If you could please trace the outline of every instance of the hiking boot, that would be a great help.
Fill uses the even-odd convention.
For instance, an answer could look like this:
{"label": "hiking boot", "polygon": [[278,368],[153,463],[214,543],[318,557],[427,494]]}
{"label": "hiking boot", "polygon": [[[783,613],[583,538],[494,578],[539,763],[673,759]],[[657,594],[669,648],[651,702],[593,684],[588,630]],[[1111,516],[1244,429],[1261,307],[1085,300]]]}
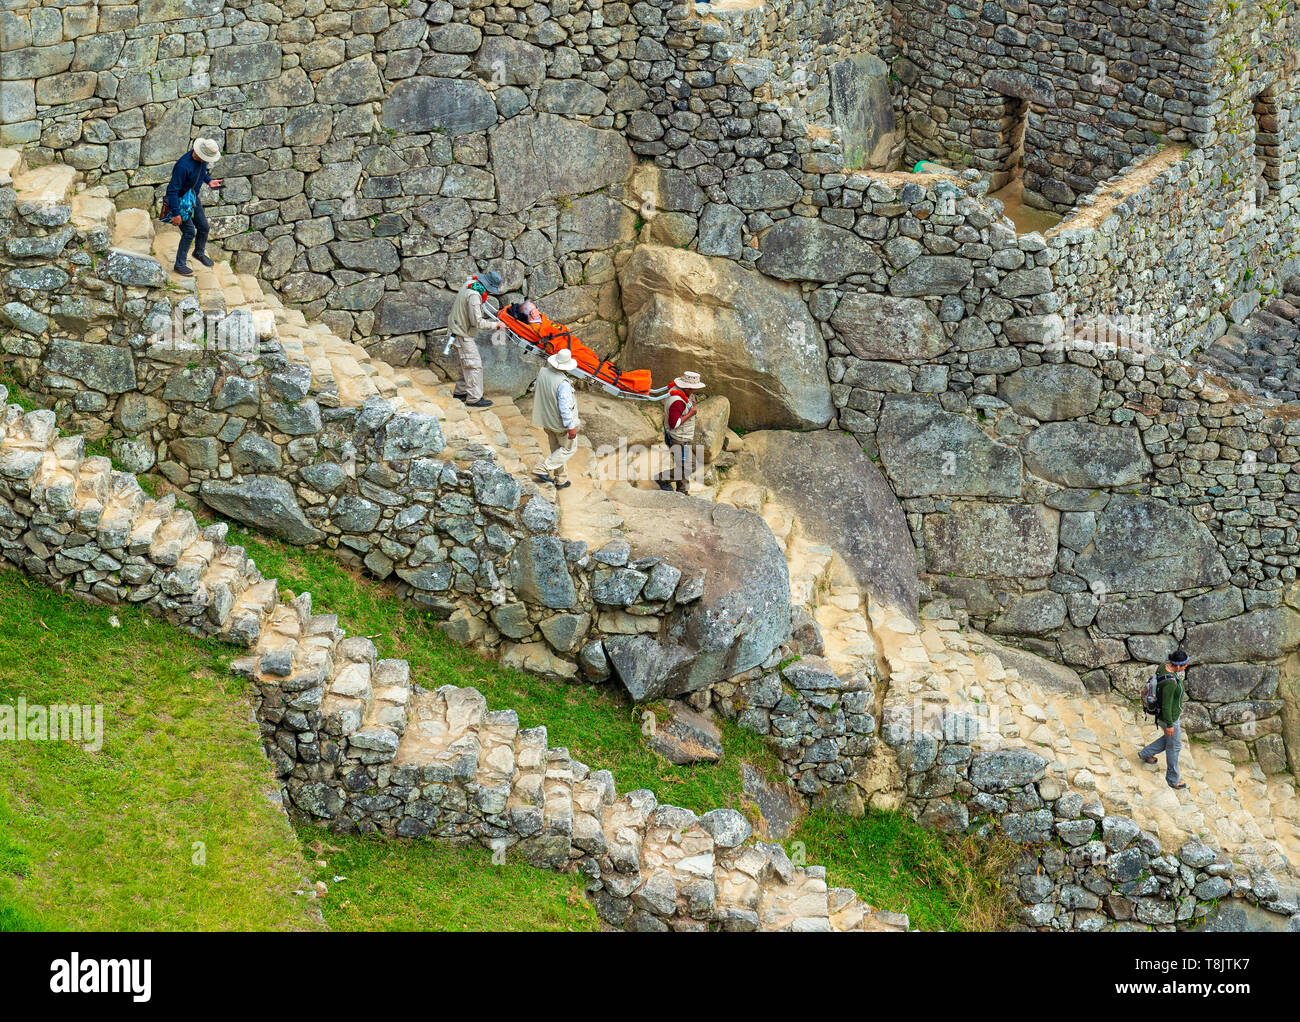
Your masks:
{"label": "hiking boot", "polygon": [[186,265],[174,265],[173,272],[174,272],[183,276],[193,276],[193,270]]}
{"label": "hiking boot", "polygon": [[493,403],[491,400],[485,398],[481,398],[477,401],[465,401],[467,407],[482,408],[492,407]]}
{"label": "hiking boot", "polygon": [[661,480],[656,480],[658,487],[663,491],[672,493],[674,488],[672,484]]}
{"label": "hiking boot", "polygon": [[193,257],[204,266],[210,268],[214,266],[214,261],[205,254],[201,253],[194,253]]}

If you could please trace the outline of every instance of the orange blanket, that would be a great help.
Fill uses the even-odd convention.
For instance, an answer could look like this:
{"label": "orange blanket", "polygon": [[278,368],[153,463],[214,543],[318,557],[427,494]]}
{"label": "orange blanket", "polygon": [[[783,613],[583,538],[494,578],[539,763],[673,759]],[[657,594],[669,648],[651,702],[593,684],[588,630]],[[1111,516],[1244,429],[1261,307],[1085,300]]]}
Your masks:
{"label": "orange blanket", "polygon": [[601,359],[564,325],[553,322],[542,313],[542,323],[534,324],[518,320],[502,309],[498,318],[513,332],[537,348],[539,353],[547,357],[566,347],[583,370],[601,380],[631,393],[648,394],[652,386],[650,370],[619,371],[610,361]]}

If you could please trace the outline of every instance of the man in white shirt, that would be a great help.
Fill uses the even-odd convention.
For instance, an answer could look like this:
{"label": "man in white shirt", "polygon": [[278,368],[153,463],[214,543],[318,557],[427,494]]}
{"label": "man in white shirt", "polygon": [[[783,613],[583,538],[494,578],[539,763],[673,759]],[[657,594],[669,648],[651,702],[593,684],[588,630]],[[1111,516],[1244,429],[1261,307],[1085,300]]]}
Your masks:
{"label": "man in white shirt", "polygon": [[576,450],[576,440],[580,423],[572,383],[566,374],[577,368],[578,364],[567,347],[551,355],[539,372],[535,384],[532,424],[545,430],[548,440],[550,453],[540,464],[535,476],[541,481],[554,483],[558,490],[571,484],[565,477],[565,466]]}

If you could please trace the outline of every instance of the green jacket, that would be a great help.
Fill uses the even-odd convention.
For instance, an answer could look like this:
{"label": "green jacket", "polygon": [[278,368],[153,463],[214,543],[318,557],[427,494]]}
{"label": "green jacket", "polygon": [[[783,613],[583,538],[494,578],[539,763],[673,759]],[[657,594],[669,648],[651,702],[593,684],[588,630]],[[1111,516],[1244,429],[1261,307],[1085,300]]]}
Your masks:
{"label": "green jacket", "polygon": [[1157,670],[1157,684],[1156,693],[1161,707],[1159,719],[1166,726],[1171,726],[1180,719],[1185,690],[1182,679],[1182,672],[1171,674],[1162,667]]}

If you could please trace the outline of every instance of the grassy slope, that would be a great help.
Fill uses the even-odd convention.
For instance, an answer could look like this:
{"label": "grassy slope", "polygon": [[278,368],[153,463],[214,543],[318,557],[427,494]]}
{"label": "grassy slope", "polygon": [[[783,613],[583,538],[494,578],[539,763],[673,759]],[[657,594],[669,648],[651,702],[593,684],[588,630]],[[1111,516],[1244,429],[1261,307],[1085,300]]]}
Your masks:
{"label": "grassy slope", "polygon": [[[593,929],[596,921],[577,880],[515,863],[493,867],[486,852],[429,843],[405,843],[388,848],[359,839],[338,839],[311,829],[299,838],[270,796],[276,787],[253,724],[245,684],[228,672],[229,647],[195,639],[135,608],[95,608],[58,594],[10,569],[0,570],[0,703],[102,703],[105,743],[98,753],[64,742],[0,741],[0,930],[93,930],[302,929],[539,929]],[[322,903],[296,894],[308,879],[325,879],[332,889]],[[194,865],[194,842],[204,842],[207,863]],[[350,878],[335,886],[334,874]]]}

